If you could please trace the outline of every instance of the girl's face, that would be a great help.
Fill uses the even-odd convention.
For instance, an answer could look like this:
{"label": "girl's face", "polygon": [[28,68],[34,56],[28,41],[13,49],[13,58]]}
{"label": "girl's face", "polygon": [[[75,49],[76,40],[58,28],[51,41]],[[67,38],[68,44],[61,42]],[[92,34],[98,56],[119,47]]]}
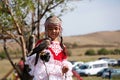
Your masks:
{"label": "girl's face", "polygon": [[59,25],[58,25],[50,24],[52,25],[48,25],[46,31],[46,33],[48,36],[49,37],[53,40],[56,40],[59,35],[61,30]]}

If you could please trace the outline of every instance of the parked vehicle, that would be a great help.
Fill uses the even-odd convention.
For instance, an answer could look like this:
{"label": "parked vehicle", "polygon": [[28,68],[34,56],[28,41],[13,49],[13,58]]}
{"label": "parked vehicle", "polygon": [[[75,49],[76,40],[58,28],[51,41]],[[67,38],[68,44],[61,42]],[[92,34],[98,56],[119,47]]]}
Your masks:
{"label": "parked vehicle", "polygon": [[103,78],[109,78],[110,74],[112,76],[110,77],[119,76],[120,76],[120,69],[111,69],[111,70],[103,72],[102,77]]}
{"label": "parked vehicle", "polygon": [[102,76],[103,73],[108,71],[113,69],[111,68],[105,68],[103,69],[97,73],[97,76]]}
{"label": "parked vehicle", "polygon": [[117,65],[118,63],[119,62],[115,59],[106,59],[104,60],[108,62],[108,65],[113,66]]}
{"label": "parked vehicle", "polygon": [[81,76],[95,75],[100,71],[105,68],[108,68],[108,63],[106,61],[102,60],[98,60],[96,61],[88,62],[80,66],[80,69],[76,70]]}
{"label": "parked vehicle", "polygon": [[109,58],[109,57],[99,57],[98,60],[110,59]]}
{"label": "parked vehicle", "polygon": [[74,64],[72,70],[76,70],[75,71],[81,68],[79,67],[85,63],[81,62],[78,62],[80,63],[76,63],[75,66]]}
{"label": "parked vehicle", "polygon": [[75,68],[79,68],[83,63],[84,65],[84,62],[78,61],[79,62],[74,62],[73,66],[71,67]]}
{"label": "parked vehicle", "polygon": [[120,59],[117,61],[117,65],[120,66]]}

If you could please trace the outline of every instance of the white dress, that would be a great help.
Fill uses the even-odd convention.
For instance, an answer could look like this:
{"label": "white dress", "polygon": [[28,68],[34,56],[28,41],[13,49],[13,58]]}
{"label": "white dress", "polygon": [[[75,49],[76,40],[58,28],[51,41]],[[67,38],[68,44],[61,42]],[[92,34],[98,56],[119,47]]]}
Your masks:
{"label": "white dress", "polygon": [[[29,73],[30,75],[34,76],[33,80],[72,80],[72,74],[73,76],[72,71],[72,64],[65,59],[62,61],[56,60],[53,58],[54,54],[53,56],[50,50],[44,50],[45,52],[49,52],[50,54],[50,60],[47,62],[43,62],[39,57],[37,64],[35,65],[34,66],[36,54],[33,55],[29,57],[27,57],[25,64],[28,64],[31,70]],[[63,74],[62,71],[62,67],[64,66],[68,66],[69,69],[67,73]],[[60,48],[58,45],[57,48],[59,47]]]}

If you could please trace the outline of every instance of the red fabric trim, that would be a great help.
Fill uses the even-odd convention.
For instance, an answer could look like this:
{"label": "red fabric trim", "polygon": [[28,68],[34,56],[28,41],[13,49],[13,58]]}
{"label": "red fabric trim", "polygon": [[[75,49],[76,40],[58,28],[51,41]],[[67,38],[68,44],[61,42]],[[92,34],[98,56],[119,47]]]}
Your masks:
{"label": "red fabric trim", "polygon": [[62,50],[57,56],[56,56],[54,52],[51,48],[48,48],[51,52],[52,53],[55,60],[62,61],[67,58],[66,54],[65,56]]}
{"label": "red fabric trim", "polygon": [[[54,52],[51,48],[48,48],[51,52],[52,53],[55,60],[62,61],[67,58],[67,55],[64,54],[62,50],[57,56],[56,56]],[[44,39],[40,40],[39,39],[35,45],[35,47],[39,45],[37,44],[40,44]],[[65,46],[65,50],[66,52],[66,48]]]}

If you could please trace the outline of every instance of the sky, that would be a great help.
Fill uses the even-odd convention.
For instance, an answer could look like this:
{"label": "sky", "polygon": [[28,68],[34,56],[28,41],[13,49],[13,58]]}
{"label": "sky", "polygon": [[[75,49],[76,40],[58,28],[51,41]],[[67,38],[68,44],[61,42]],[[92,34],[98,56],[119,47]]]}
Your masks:
{"label": "sky", "polygon": [[85,0],[81,1],[77,0],[76,2],[72,3],[71,4],[71,5],[75,5],[75,7],[74,11],[70,12],[67,13],[62,16],[61,18],[63,22],[62,21],[63,31],[63,36],[69,36],[78,35],[82,35],[96,32],[103,31],[111,31],[120,30],[120,0],[94,0],[88,1],[90,0]]}

